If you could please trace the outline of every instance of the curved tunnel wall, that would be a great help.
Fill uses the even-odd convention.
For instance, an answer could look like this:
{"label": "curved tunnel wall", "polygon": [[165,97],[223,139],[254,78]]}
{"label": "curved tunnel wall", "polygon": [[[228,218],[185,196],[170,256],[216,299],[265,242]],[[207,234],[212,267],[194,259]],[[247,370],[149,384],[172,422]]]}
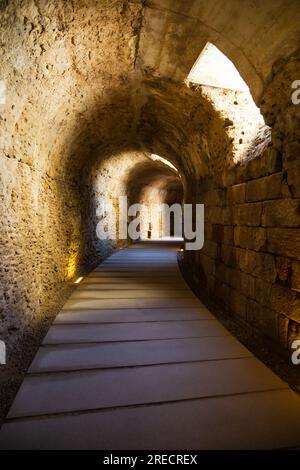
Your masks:
{"label": "curved tunnel wall", "polygon": [[[122,1],[36,2],[28,0],[2,3],[1,15],[1,79],[5,81],[7,90],[6,103],[1,105],[1,247],[1,335],[12,351],[17,345],[24,329],[29,328],[34,332],[38,325],[58,310],[68,293],[72,278],[83,273],[109,253],[112,247],[95,241],[93,215],[95,197],[114,175],[118,157],[110,170],[105,165],[107,157],[127,152],[127,161],[142,161],[144,151],[161,155],[175,165],[183,176],[186,202],[204,202],[206,206],[206,241],[203,251],[186,253],[186,259],[204,289],[229,312],[242,320],[246,327],[268,336],[288,347],[292,337],[299,332],[300,309],[299,242],[299,107],[291,104],[291,82],[300,76],[300,63],[296,45],[300,35],[298,2],[271,1],[250,3],[233,0],[229,2],[216,1],[213,10],[203,1]],[[202,88],[188,88],[183,81],[207,40],[217,45],[234,63],[247,82],[268,124],[272,127],[272,143],[259,149],[248,161],[234,162],[236,149],[228,128],[228,118],[217,109]],[[233,106],[239,96],[232,92],[229,96]],[[67,275],[69,259],[71,276]]]}

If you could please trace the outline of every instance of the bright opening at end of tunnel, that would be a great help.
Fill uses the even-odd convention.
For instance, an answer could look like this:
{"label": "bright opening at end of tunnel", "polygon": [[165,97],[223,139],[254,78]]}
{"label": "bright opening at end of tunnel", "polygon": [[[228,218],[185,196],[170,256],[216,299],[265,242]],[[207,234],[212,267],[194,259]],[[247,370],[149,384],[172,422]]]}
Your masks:
{"label": "bright opening at end of tunnel", "polygon": [[240,91],[249,92],[249,89],[247,85],[232,62],[215,46],[208,41],[191,70],[187,78],[187,82],[197,83],[198,84]]}

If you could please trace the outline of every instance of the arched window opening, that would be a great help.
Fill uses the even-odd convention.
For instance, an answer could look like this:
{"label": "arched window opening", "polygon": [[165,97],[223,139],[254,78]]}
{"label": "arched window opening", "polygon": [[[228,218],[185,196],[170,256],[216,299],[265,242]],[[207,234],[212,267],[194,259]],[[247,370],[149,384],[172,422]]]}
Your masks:
{"label": "arched window opening", "polygon": [[226,130],[232,142],[233,163],[237,163],[251,159],[259,155],[271,141],[271,129],[265,124],[264,119],[254,101],[247,85],[232,62],[215,46],[212,43],[208,42],[202,51],[187,77],[186,82],[187,86],[191,87],[200,86],[202,92],[213,104],[215,108],[222,116],[226,124]]}

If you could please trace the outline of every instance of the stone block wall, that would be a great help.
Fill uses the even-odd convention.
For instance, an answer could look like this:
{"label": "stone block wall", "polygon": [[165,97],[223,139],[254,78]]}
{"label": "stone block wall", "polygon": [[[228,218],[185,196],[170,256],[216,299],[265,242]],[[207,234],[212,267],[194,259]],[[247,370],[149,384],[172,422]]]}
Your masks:
{"label": "stone block wall", "polygon": [[29,328],[34,332],[38,325],[48,321],[59,309],[66,300],[75,279],[84,273],[111,252],[111,247],[107,244],[101,243],[93,244],[94,226],[90,227],[88,188],[74,186],[67,180],[52,178],[48,175],[42,174],[30,166],[15,159],[0,156],[0,183],[2,189],[0,203],[2,217],[0,225],[1,233],[0,256],[1,260],[0,273],[0,338],[6,342],[9,365],[12,358],[12,352],[25,331]]}
{"label": "stone block wall", "polygon": [[300,203],[296,180],[297,171],[284,167],[282,154],[271,145],[258,158],[237,166],[225,172],[220,180],[213,179],[198,184],[194,196],[194,202],[201,202],[205,204],[205,243],[203,249],[197,253],[191,251],[185,253],[185,257],[202,289],[219,303],[224,310],[264,336],[271,338],[285,348],[289,348],[293,339],[300,334]]}

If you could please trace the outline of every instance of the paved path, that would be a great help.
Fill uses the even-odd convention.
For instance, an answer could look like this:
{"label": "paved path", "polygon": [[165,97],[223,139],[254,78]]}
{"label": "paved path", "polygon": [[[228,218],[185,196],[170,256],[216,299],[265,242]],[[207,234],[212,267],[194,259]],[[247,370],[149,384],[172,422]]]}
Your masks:
{"label": "paved path", "polygon": [[0,432],[0,448],[63,449],[230,449],[291,448],[300,446],[300,397],[258,360],[223,327],[193,294],[181,277],[176,260],[176,245],[142,243],[116,253],[83,280],[65,305],[44,340],[13,403],[6,422]]}

